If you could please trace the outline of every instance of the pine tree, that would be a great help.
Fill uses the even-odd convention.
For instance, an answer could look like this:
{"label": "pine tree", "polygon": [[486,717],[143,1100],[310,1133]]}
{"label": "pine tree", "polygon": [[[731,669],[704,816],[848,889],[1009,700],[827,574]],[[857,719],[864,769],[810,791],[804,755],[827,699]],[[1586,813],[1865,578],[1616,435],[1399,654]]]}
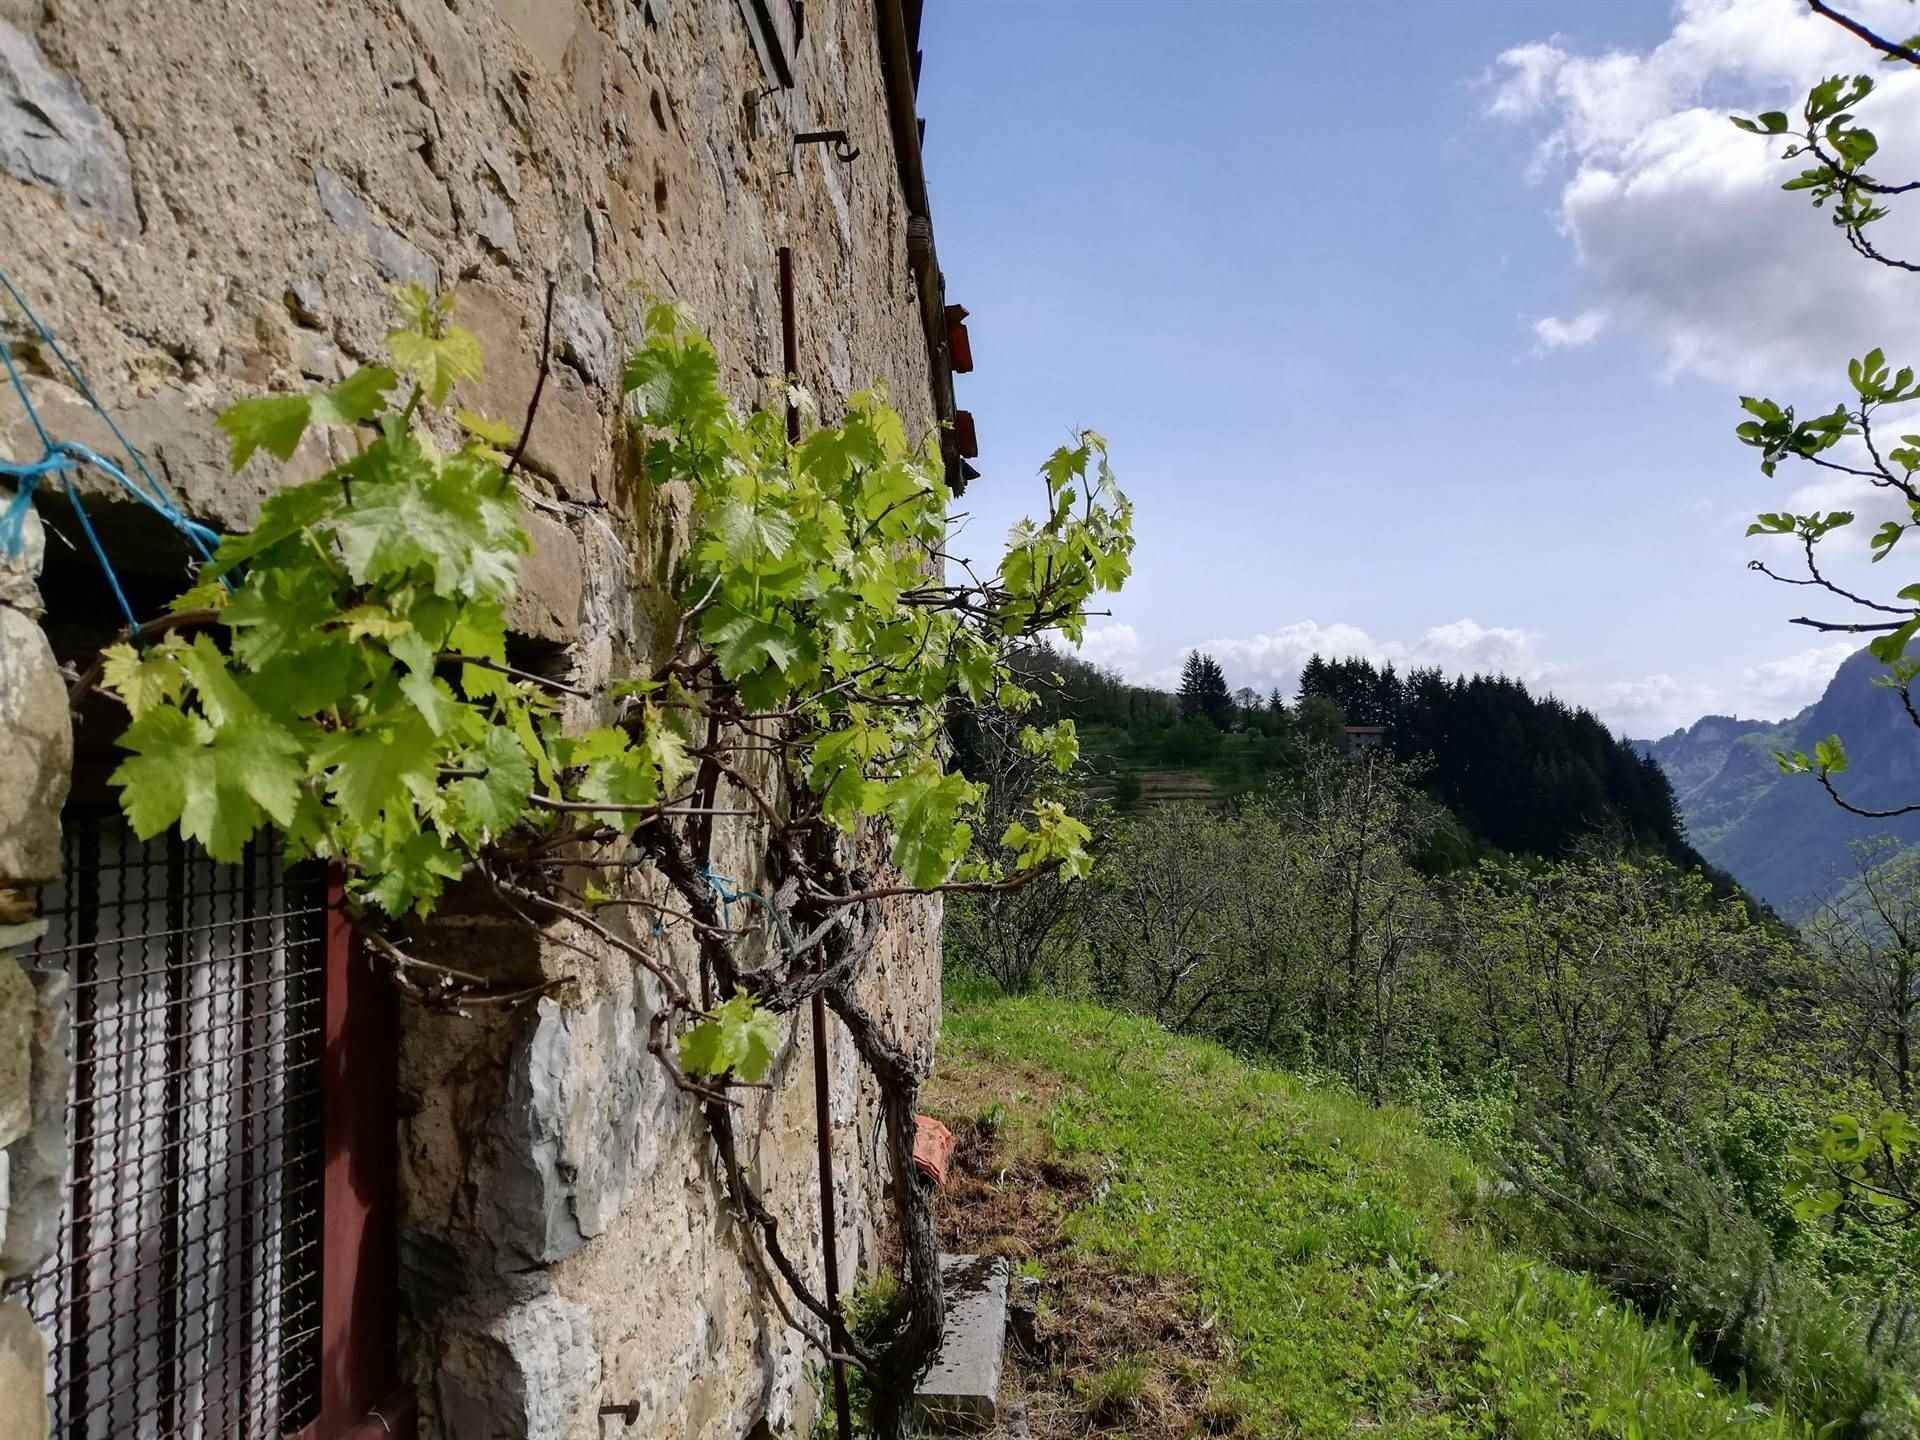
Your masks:
{"label": "pine tree", "polygon": [[1180,712],[1183,718],[1205,718],[1224,730],[1232,721],[1233,704],[1223,670],[1212,656],[1196,651],[1190,653],[1183,666],[1179,698]]}
{"label": "pine tree", "polygon": [[1297,698],[1302,700],[1311,696],[1321,696],[1329,698],[1330,668],[1325,660],[1316,653],[1311,655],[1300,673],[1298,685]]}

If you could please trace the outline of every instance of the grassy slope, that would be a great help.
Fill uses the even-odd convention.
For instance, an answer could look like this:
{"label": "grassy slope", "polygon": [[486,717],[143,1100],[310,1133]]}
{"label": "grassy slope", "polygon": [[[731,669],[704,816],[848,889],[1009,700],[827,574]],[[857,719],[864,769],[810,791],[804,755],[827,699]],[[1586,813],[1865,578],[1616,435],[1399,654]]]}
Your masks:
{"label": "grassy slope", "polygon": [[[1780,1436],[1803,1430],[1722,1389],[1692,1363],[1681,1335],[1644,1322],[1585,1279],[1498,1247],[1484,1222],[1481,1180],[1462,1156],[1419,1135],[1408,1113],[1380,1109],[1243,1062],[1217,1047],[1085,1004],[951,992],[939,1067],[970,1095],[1000,1094],[1010,1123],[1042,1126],[1060,1156],[1096,1177],[1091,1199],[1065,1222],[1078,1245],[1133,1270],[1183,1277],[1198,1300],[1197,1324],[1215,1320],[1233,1337],[1225,1385],[1234,1395],[1242,1435],[1295,1437],[1624,1437]],[[1065,1082],[1052,1101],[1035,1100],[1019,1074],[1037,1065]]]}
{"label": "grassy slope", "polygon": [[1089,763],[1092,775],[1088,790],[1104,798],[1110,796],[1115,779],[1122,774],[1133,775],[1141,784],[1140,804],[1172,800],[1210,800],[1229,797],[1260,787],[1266,778],[1255,737],[1233,734],[1222,737],[1220,751],[1206,764],[1181,764],[1139,749],[1125,731],[1113,726],[1091,724],[1080,728],[1081,754]]}

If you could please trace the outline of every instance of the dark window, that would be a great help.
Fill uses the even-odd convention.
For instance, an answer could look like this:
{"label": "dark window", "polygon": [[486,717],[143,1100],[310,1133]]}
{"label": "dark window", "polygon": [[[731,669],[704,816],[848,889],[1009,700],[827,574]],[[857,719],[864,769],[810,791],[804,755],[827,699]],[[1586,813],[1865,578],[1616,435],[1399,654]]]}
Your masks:
{"label": "dark window", "polygon": [[804,37],[804,0],[738,0],[764,74],[772,87],[791,88],[795,83],[798,48]]}
{"label": "dark window", "polygon": [[326,941],[324,877],[283,865],[271,847],[255,846],[240,865],[217,865],[174,835],[139,843],[113,812],[68,808],[65,878],[42,895],[49,928],[34,963],[69,975],[72,1048],[69,1105],[72,1165],[57,1253],[33,1280],[29,1305],[53,1341],[50,1397],[54,1435],[72,1440],[133,1440],[151,1436],[275,1436],[313,1419],[319,1405],[323,1157],[322,1058]]}

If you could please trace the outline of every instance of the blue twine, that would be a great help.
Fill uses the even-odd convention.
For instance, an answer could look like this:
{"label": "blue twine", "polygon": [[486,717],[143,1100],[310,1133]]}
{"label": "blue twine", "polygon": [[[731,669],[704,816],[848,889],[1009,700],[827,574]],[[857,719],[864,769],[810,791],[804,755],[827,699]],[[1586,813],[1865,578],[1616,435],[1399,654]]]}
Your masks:
{"label": "blue twine", "polygon": [[710,869],[703,869],[700,873],[722,905],[724,923],[730,925],[730,910],[733,903],[755,903],[762,907],[774,921],[784,945],[790,952],[794,947],[794,942],[785,917],[774,906],[770,900],[755,891],[739,889],[731,879]]}
{"label": "blue twine", "polygon": [[[0,268],[0,283],[129,459],[139,482],[118,464],[77,442],[55,440],[48,432],[31,400],[9,346],[0,344],[0,362],[42,445],[42,457],[30,462],[0,460],[0,478],[13,482],[16,492],[0,515],[0,552],[15,558],[23,551],[26,514],[40,481],[86,467],[99,471],[182,534],[203,560],[210,560],[220,538],[217,532],[187,516],[95,395],[78,366],[70,359],[4,270]],[[132,632],[138,632],[140,624],[82,502],[76,484],[64,479],[61,483],[86,540]]]}

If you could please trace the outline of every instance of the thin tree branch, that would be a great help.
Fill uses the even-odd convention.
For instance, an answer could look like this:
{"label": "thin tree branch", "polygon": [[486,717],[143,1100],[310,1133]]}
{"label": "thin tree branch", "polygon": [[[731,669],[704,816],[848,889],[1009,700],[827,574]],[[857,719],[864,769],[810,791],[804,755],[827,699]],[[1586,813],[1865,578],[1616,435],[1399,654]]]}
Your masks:
{"label": "thin tree branch", "polygon": [[518,442],[502,475],[510,479],[520,464],[528,443],[551,366],[551,331],[556,290],[556,279],[550,275],[547,283],[541,344],[541,362]]}
{"label": "thin tree branch", "polygon": [[438,656],[438,663],[468,665],[506,675],[510,677],[548,690],[582,699],[595,699],[593,692],[491,660],[458,652],[444,652]]}
{"label": "thin tree branch", "polygon": [[1794,617],[1788,623],[1805,627],[1824,633],[1878,633],[1898,630],[1907,622],[1847,623],[1821,621],[1806,617]]}
{"label": "thin tree branch", "polygon": [[1920,802],[1886,810],[1870,810],[1855,805],[1843,798],[1836,790],[1827,774],[1819,772],[1816,777],[1832,799],[1841,809],[1858,817],[1876,819],[1895,818],[1920,812]]}
{"label": "thin tree branch", "polygon": [[1920,66],[1920,53],[1904,45],[1886,39],[1851,17],[1846,15],[1820,0],[1808,0],[1810,10],[1840,26],[1889,58],[1903,61],[1911,65]]}

